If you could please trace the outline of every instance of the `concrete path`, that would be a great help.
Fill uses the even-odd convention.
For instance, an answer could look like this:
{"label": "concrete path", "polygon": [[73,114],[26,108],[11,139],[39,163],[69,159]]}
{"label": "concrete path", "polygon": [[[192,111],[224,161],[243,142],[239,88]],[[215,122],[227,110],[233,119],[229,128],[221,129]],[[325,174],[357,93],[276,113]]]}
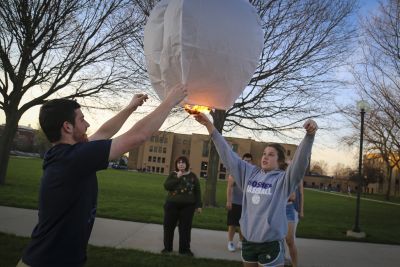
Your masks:
{"label": "concrete path", "polygon": [[[345,242],[324,240],[306,239],[298,238],[297,241],[300,257],[299,262],[299,267],[374,267],[378,266],[393,267],[400,266],[400,246],[377,244],[354,242]],[[162,238],[163,234],[162,225],[113,220],[101,218],[96,218],[94,228],[89,242],[93,245],[98,246],[104,246],[118,248],[130,248],[159,253],[162,248]],[[233,253],[226,250],[226,232],[197,229],[193,229],[191,247],[196,257],[207,258],[236,260],[240,261],[241,259],[239,251]],[[14,235],[29,237],[33,228],[37,221],[37,210],[32,210],[0,206],[0,232],[16,234]],[[178,247],[176,230],[176,235],[174,247]]]}

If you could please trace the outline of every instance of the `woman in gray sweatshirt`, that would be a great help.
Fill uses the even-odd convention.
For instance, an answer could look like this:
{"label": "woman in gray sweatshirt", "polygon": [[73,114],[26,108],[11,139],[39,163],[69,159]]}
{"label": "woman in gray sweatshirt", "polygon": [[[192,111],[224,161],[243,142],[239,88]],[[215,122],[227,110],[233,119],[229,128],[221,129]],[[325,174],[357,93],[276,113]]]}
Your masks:
{"label": "woman in gray sweatshirt", "polygon": [[284,149],[278,144],[270,144],[265,147],[261,160],[261,168],[245,162],[232,150],[230,146],[205,115],[200,113],[195,115],[195,119],[200,123],[206,126],[216,147],[221,160],[238,185],[243,190],[242,213],[240,221],[241,228],[244,238],[242,250],[242,258],[245,267],[269,266],[284,266],[284,239],[287,233],[286,204],[289,196],[295,189],[304,175],[308,165],[315,134],[318,128],[316,123],[312,120],[307,120],[304,124],[306,135],[298,147],[291,163],[284,172],[285,158]]}

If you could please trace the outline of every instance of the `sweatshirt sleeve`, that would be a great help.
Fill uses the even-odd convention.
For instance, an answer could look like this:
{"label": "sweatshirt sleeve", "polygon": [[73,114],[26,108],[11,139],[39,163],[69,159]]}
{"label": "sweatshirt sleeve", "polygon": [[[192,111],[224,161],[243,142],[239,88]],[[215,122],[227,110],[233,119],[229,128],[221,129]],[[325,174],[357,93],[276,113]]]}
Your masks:
{"label": "sweatshirt sleeve", "polygon": [[167,191],[171,191],[175,190],[177,186],[179,183],[179,179],[177,177],[175,172],[172,172],[167,178],[165,182],[164,183],[164,187]]}
{"label": "sweatshirt sleeve", "polygon": [[301,142],[298,147],[295,153],[292,161],[288,167],[285,176],[285,182],[287,197],[289,197],[290,193],[294,191],[300,182],[304,177],[306,171],[310,160],[312,147],[314,140],[314,135],[306,135]]}
{"label": "sweatshirt sleeve", "polygon": [[214,143],[220,158],[227,170],[233,177],[238,186],[243,190],[245,183],[246,174],[250,173],[254,166],[242,160],[232,149],[226,141],[218,131],[214,130],[211,135],[211,137]]}

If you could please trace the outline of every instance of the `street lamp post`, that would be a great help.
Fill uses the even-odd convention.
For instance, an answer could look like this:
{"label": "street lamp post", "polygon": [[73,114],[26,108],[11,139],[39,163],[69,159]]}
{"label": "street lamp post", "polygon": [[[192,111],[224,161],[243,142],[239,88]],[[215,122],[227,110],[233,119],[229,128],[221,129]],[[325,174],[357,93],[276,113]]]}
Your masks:
{"label": "street lamp post", "polygon": [[360,202],[360,197],[362,185],[362,168],[363,150],[363,146],[364,124],[364,116],[366,111],[369,107],[367,102],[363,101],[358,101],[357,106],[360,111],[361,116],[360,135],[360,146],[359,155],[358,176],[358,186],[357,191],[356,210],[355,221],[354,226],[352,231],[348,231],[346,235],[359,238],[363,238],[366,236],[365,233],[361,232],[360,225],[359,226]]}

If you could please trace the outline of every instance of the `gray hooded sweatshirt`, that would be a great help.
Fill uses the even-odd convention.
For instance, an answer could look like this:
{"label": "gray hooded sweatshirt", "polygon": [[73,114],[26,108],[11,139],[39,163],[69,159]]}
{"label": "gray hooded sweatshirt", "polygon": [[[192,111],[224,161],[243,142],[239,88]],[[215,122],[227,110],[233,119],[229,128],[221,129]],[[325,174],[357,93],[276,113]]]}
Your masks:
{"label": "gray hooded sweatshirt", "polygon": [[298,147],[291,163],[288,167],[286,171],[276,170],[265,172],[259,167],[248,163],[244,161],[236,154],[218,131],[214,130],[211,136],[218,152],[221,160],[230,174],[233,176],[237,184],[243,191],[242,210],[242,215],[240,220],[241,230],[246,240],[253,242],[263,242],[281,240],[286,236],[287,232],[286,204],[290,193],[294,191],[301,180],[304,176],[310,158],[314,135],[306,135]]}

